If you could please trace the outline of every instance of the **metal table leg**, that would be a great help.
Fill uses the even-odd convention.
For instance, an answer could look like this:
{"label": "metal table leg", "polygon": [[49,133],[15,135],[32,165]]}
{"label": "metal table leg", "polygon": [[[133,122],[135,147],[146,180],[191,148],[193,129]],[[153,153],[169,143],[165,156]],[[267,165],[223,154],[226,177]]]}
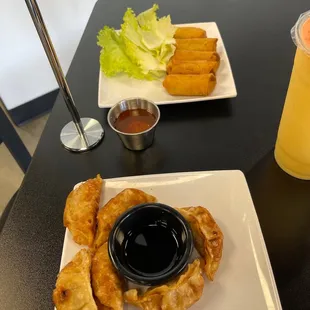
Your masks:
{"label": "metal table leg", "polygon": [[81,119],[75,104],[71,93],[52,43],[36,0],[25,0],[29,11],[50,63],[68,109],[71,115],[73,120],[63,127],[60,135],[60,139],[65,148],[71,151],[80,152],[88,150],[94,147],[103,139],[104,131],[101,125],[97,120],[90,118],[83,118]]}

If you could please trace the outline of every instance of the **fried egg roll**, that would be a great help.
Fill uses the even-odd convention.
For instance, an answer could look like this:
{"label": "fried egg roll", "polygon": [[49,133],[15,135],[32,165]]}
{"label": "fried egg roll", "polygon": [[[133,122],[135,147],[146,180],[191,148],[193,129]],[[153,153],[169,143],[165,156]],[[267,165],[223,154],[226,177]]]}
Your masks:
{"label": "fried egg roll", "polygon": [[213,61],[180,61],[176,60],[174,61],[170,61],[167,66],[167,73],[170,74],[204,74],[213,73],[215,74],[219,66],[219,62]]}
{"label": "fried egg roll", "polygon": [[163,83],[163,85],[167,91],[170,95],[189,96],[206,96],[210,94],[214,90],[216,83],[216,79],[215,75],[210,73],[211,74],[195,75],[167,75]]}
{"label": "fried egg roll", "polygon": [[201,60],[215,61],[219,62],[220,58],[218,54],[219,53],[213,52],[199,51],[179,50],[177,49],[175,52],[173,58],[172,56],[172,60],[194,61]]}
{"label": "fried egg roll", "polygon": [[200,28],[192,27],[180,27],[179,29],[178,27],[175,33],[174,38],[179,39],[183,39],[200,38],[205,38],[206,36],[206,31]]}
{"label": "fried egg roll", "polygon": [[194,39],[176,39],[176,48],[179,50],[183,50],[202,51],[208,51],[215,52],[216,50],[218,38],[196,38]]}

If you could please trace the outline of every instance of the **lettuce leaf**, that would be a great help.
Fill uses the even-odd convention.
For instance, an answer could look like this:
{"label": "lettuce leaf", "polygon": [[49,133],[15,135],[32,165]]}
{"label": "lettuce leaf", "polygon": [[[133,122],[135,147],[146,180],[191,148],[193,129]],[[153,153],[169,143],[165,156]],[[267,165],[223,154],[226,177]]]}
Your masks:
{"label": "lettuce leaf", "polygon": [[157,20],[157,11],[159,8],[158,4],[154,4],[153,7],[141,13],[137,16],[137,21],[142,29],[149,30],[156,28]]}
{"label": "lettuce leaf", "polygon": [[124,37],[124,41],[126,48],[126,52],[128,56],[132,61],[134,63],[140,68],[143,73],[144,74],[148,74],[150,70],[151,71],[165,71],[166,69],[166,65],[160,62],[157,58],[152,55],[152,53],[147,52],[136,45],[129,40],[125,38]]}
{"label": "lettuce leaf", "polygon": [[118,73],[123,72],[129,75],[138,79],[144,79],[146,75],[142,73],[139,67],[130,60],[125,51],[125,46],[122,41],[120,37],[114,29],[105,26],[98,34],[98,45],[102,47],[100,55],[100,63],[101,69],[107,77],[111,77],[116,75]]}
{"label": "lettuce leaf", "polygon": [[171,19],[169,15],[158,20],[157,17],[156,12],[159,8],[157,4],[154,4],[152,8],[146,11],[141,13],[137,16],[137,20],[141,28],[142,41],[145,46],[150,50],[160,48],[164,44],[175,44],[175,39],[173,38],[175,33],[176,29],[171,23]]}
{"label": "lettuce leaf", "polygon": [[110,77],[122,72],[138,79],[147,79],[149,80],[161,78],[165,73],[167,63],[174,53],[175,49],[175,45],[174,35],[176,28],[172,25],[170,16],[168,16],[158,19],[156,13],[159,7],[155,3],[152,8],[136,16],[133,10],[129,7],[125,13],[119,34],[112,28],[105,26],[98,34],[98,45],[102,47],[100,58],[100,66],[105,75]]}

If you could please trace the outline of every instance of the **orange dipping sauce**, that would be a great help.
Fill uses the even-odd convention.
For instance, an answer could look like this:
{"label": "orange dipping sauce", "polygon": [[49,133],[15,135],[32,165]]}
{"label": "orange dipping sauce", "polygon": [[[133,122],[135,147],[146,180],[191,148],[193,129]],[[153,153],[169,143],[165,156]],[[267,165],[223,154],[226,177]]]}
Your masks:
{"label": "orange dipping sauce", "polygon": [[124,133],[139,133],[147,130],[153,126],[155,124],[156,120],[155,116],[146,110],[142,109],[132,109],[134,110],[129,110],[122,112],[116,120],[114,124],[114,127],[118,130]]}

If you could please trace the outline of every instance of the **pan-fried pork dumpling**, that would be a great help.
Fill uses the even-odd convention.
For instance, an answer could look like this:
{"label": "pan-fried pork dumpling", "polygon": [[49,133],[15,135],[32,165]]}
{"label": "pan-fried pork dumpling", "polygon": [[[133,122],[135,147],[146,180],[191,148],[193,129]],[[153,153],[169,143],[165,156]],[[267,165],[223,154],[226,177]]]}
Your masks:
{"label": "pan-fried pork dumpling", "polygon": [[208,210],[204,207],[198,206],[199,207],[179,208],[177,209],[185,218],[189,223],[191,227],[193,234],[195,246],[200,255],[202,256],[205,262],[204,270],[209,280],[213,280],[216,272],[218,269],[222,255],[223,245],[223,234],[217,224]]}
{"label": "pan-fried pork dumpling", "polygon": [[68,228],[72,235],[75,242],[81,245],[86,245],[90,247],[92,246],[94,240],[96,228],[96,216],[98,211],[101,191],[102,184],[103,180],[101,178],[99,174],[96,178],[90,179],[86,181],[80,185],[70,193],[66,201],[63,220],[64,222],[64,226]]}
{"label": "pan-fried pork dumpling", "polygon": [[120,215],[130,208],[135,206],[139,204],[146,203],[155,202],[156,198],[138,189],[129,188],[124,190],[117,195],[113,198],[104,206],[99,210],[97,217],[98,226],[94,245],[97,249],[108,240],[109,234],[115,222]]}
{"label": "pan-fried pork dumpling", "polygon": [[56,283],[56,287],[53,292],[53,301],[57,309],[58,310],[97,310],[97,306],[94,300],[90,280],[90,272],[92,255],[90,251],[82,248],[74,257],[60,272],[58,275]]}
{"label": "pan-fried pork dumpling", "polygon": [[125,300],[129,303],[142,309],[147,310],[185,310],[192,306],[196,302],[200,299],[203,291],[204,283],[200,265],[200,260],[196,259],[193,263],[188,265],[188,270],[176,279],[164,285],[148,290],[143,294],[139,296],[138,291],[134,289],[125,292]]}
{"label": "pan-fried pork dumpling", "polygon": [[101,305],[108,307],[112,310],[123,310],[123,290],[124,284],[123,280],[118,274],[111,262],[109,257],[108,250],[108,246],[105,242],[96,252],[93,259],[92,264],[91,272],[92,278],[92,285],[95,295],[99,301]]}

